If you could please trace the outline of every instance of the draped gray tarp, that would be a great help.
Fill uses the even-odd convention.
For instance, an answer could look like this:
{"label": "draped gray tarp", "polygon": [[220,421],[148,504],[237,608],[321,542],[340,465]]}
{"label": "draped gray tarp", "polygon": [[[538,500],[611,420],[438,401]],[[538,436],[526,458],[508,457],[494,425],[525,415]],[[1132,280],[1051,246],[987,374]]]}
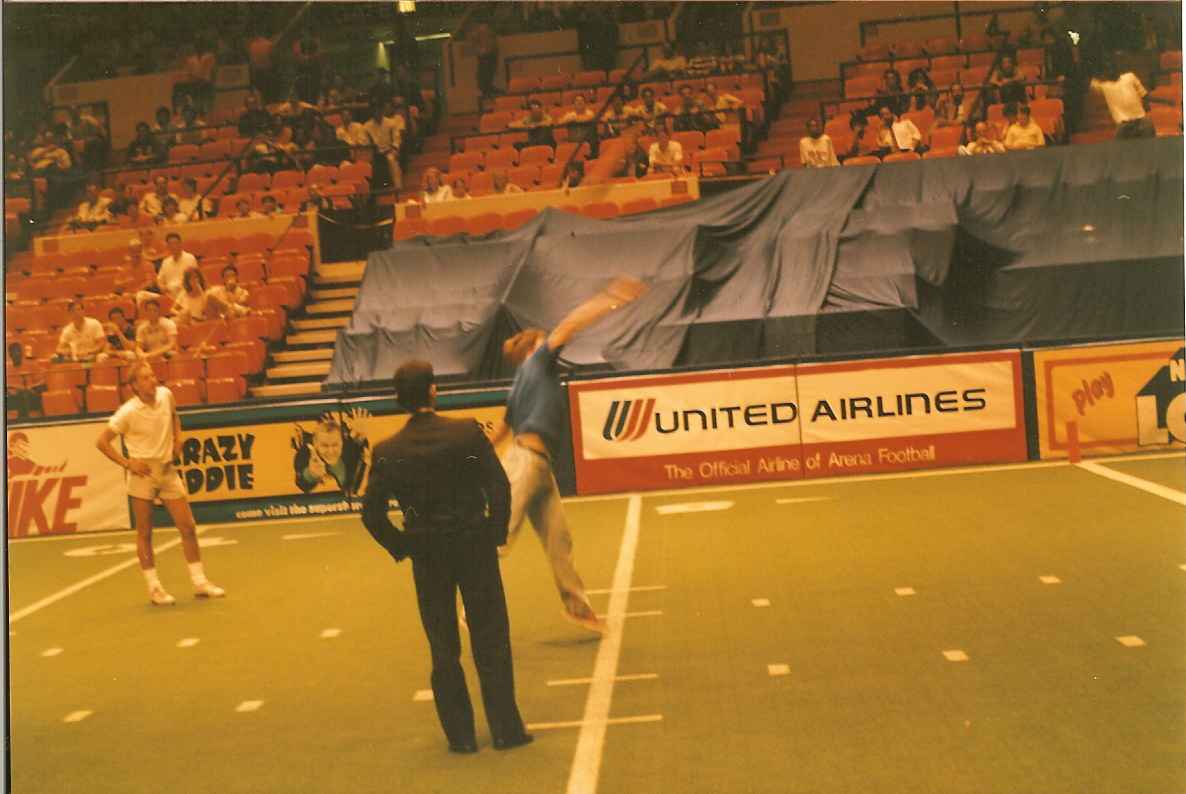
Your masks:
{"label": "draped gray tarp", "polygon": [[1183,174],[1181,138],[1046,149],[1028,153],[783,173],[694,204],[605,222],[550,209],[514,232],[439,240],[420,238],[371,254],[351,322],[339,335],[328,382],[332,387],[387,379],[403,359],[427,357],[442,375],[484,379],[510,376],[498,352],[505,337],[526,327],[552,328],[567,312],[622,273],[644,279],[652,288],[642,299],[582,334],[563,354],[569,364],[637,370],[688,364],[720,364],[901,343],[890,326],[928,342],[955,345],[1173,331],[1182,329]]}

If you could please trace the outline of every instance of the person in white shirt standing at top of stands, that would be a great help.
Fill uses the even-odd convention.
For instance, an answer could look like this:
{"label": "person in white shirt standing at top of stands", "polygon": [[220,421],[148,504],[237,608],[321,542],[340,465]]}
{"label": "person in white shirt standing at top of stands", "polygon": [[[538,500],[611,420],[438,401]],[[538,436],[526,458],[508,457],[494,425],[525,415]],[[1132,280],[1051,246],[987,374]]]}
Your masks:
{"label": "person in white shirt standing at top of stands", "polygon": [[1116,76],[1113,69],[1109,74],[1103,75],[1113,79],[1103,79],[1093,78],[1090,83],[1091,89],[1102,94],[1106,102],[1110,113],[1116,125],[1116,139],[1156,137],[1155,126],[1145,113],[1149,94],[1137,76],[1131,71]]}
{"label": "person in white shirt standing at top of stands", "polygon": [[163,258],[157,274],[157,284],[162,294],[177,300],[183,292],[183,278],[186,270],[197,267],[197,261],[194,255],[183,250],[181,236],[176,232],[169,232],[166,237],[166,244],[170,255]]}
{"label": "person in white shirt standing at top of stands", "polygon": [[[181,455],[181,428],[172,391],[159,384],[150,363],[138,362],[130,368],[129,379],[135,394],[115,412],[96,442],[97,448],[108,458],[128,471],[127,486],[132,507],[137,538],[137,553],[152,605],[160,606],[172,605],[176,601],[163,587],[156,571],[152,538],[152,506],[158,496],[180,532],[184,556],[188,565],[196,598],[216,598],[225,596],[225,590],[207,579],[201,560],[194,519],[180,475],[173,461]],[[113,447],[112,442],[117,435],[122,437],[128,453],[126,457]]]}
{"label": "person in white shirt standing at top of stands", "polygon": [[831,137],[823,132],[823,128],[818,118],[809,118],[806,124],[807,135],[800,139],[800,161],[804,167],[813,168],[840,166]]}

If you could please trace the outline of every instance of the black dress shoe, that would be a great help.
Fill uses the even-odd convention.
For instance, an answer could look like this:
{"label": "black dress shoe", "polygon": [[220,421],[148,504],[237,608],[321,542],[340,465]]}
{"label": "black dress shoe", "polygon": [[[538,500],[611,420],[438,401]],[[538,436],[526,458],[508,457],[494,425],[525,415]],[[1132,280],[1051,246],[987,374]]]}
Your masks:
{"label": "black dress shoe", "polygon": [[450,752],[460,754],[473,754],[478,752],[478,748],[475,742],[466,742],[464,743],[450,743],[448,748]]}
{"label": "black dress shoe", "polygon": [[497,739],[493,742],[494,749],[502,751],[512,749],[523,745],[530,744],[534,739],[533,735],[525,732],[518,736],[508,739],[501,740]]}

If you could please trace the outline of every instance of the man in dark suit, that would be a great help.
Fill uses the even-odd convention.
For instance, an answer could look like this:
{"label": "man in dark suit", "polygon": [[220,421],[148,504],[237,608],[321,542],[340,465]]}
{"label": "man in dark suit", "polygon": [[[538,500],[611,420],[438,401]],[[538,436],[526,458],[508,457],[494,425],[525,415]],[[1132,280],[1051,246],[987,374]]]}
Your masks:
{"label": "man in dark suit", "polygon": [[[476,421],[445,419],[434,412],[436,389],[431,363],[411,360],[400,367],[394,378],[397,400],[412,414],[405,428],[376,447],[361,519],[371,535],[399,562],[410,555],[421,618],[429,642],[433,667],[431,681],[436,708],[452,753],[477,753],[473,712],[460,660],[460,641],[455,597],[459,588],[464,603],[481,692],[495,749],[505,750],[531,742],[515,702],[508,616],[496,549],[507,540],[510,494],[508,481],[490,442]],[[393,526],[387,515],[390,498],[397,499],[406,519],[403,531]]]}

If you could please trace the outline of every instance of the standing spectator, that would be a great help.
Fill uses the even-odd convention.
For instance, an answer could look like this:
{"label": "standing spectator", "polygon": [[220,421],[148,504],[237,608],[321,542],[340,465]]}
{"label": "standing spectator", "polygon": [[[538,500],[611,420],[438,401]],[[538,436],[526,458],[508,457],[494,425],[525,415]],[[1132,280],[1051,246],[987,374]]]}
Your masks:
{"label": "standing spectator", "polygon": [[296,70],[295,88],[297,95],[307,103],[316,103],[321,94],[322,72],[322,54],[319,41],[312,33],[307,31],[305,35],[293,42],[293,54]]}
{"label": "standing spectator", "polygon": [[279,76],[273,62],[273,51],[278,37],[269,38],[260,31],[248,42],[247,49],[251,75],[252,86],[261,96],[264,103],[274,102],[278,94]]}
{"label": "standing spectator", "polygon": [[177,351],[177,326],[172,320],[161,316],[160,300],[156,296],[145,300],[141,306],[141,313],[144,318],[136,327],[136,351],[139,357],[149,360],[156,358],[169,358]]}
{"label": "standing spectator", "polygon": [[166,236],[166,242],[169,254],[162,259],[160,267],[157,273],[157,284],[162,294],[177,300],[184,291],[183,284],[184,275],[187,270],[197,268],[197,261],[194,255],[184,250],[180,234],[176,232],[169,232]]}
{"label": "standing spectator", "polygon": [[183,60],[184,81],[177,86],[174,92],[192,98],[194,105],[204,113],[208,113],[213,108],[214,92],[214,77],[217,66],[217,58],[206,37],[198,36]]}
{"label": "standing spectator", "polygon": [[651,144],[648,154],[649,170],[654,173],[681,173],[685,170],[683,146],[677,141],[673,141],[665,125],[659,125],[657,132],[657,141]]}
{"label": "standing spectator", "polygon": [[977,155],[1005,153],[1006,149],[1002,143],[992,137],[989,125],[984,121],[976,122],[971,142],[959,148],[959,155]]}
{"label": "standing spectator", "polygon": [[480,96],[484,98],[493,96],[496,92],[494,80],[497,71],[498,53],[498,39],[488,21],[483,19],[478,22],[473,31],[473,46],[477,59],[476,78]]}
{"label": "standing spectator", "polygon": [[50,132],[45,137],[45,142],[32,150],[29,157],[29,163],[34,174],[40,176],[55,175],[62,175],[70,172],[73,166],[73,161],[70,154],[62,144],[61,138],[56,132]]}
{"label": "standing spectator", "polygon": [[815,168],[840,166],[832,140],[824,131],[819,119],[813,116],[806,123],[807,135],[800,139],[800,161],[804,167]]}
{"label": "standing spectator", "polygon": [[1146,114],[1147,102],[1147,91],[1137,76],[1132,71],[1117,76],[1113,70],[1104,76],[1112,79],[1103,79],[1093,78],[1090,82],[1091,90],[1101,93],[1106,101],[1109,111],[1116,125],[1116,139],[1155,137],[1156,131],[1151,121]]}
{"label": "standing spectator", "polygon": [[1017,119],[1006,130],[1003,145],[1007,150],[1020,150],[1037,148],[1045,146],[1045,136],[1040,126],[1032,120],[1029,106],[1024,104],[1017,107]]}
{"label": "standing spectator", "polygon": [[98,184],[92,181],[87,183],[85,190],[85,199],[80,203],[74,216],[70,222],[71,228],[92,230],[101,225],[112,222],[112,216],[110,208],[111,200],[101,195]]}
{"label": "standing spectator", "polygon": [[378,68],[375,74],[375,80],[367,91],[367,100],[370,108],[383,108],[394,95],[394,89],[391,80],[391,76],[388,70]]}
{"label": "standing spectator", "polygon": [[80,363],[103,362],[109,357],[107,339],[100,322],[96,319],[86,316],[81,300],[70,300],[68,308],[71,320],[61,329],[55,360]]}
{"label": "standing spectator", "polygon": [[1001,103],[1020,103],[1026,100],[1024,77],[1017,69],[1013,56],[1003,55],[1000,59],[997,67],[990,77],[989,82],[995,88],[996,102]]}
{"label": "standing spectator", "polygon": [[554,122],[551,116],[544,111],[542,102],[536,98],[531,98],[528,103],[528,113],[524,116],[509,123],[508,128],[527,130],[527,140],[524,146],[536,146],[541,145],[556,146],[552,128]]}
{"label": "standing spectator", "polygon": [[163,162],[165,158],[164,146],[159,144],[152,134],[150,126],[145,122],[139,122],[136,126],[136,136],[129,146],[126,157],[128,163],[134,165],[148,165]]}
{"label": "standing spectator", "polygon": [[251,312],[248,306],[249,291],[238,283],[239,274],[235,265],[228,264],[223,269],[221,273],[223,284],[210,287],[210,294],[217,300],[226,307],[226,314],[237,318],[246,315]]}
{"label": "standing spectator", "polygon": [[[387,165],[389,184],[397,190],[402,187],[402,173],[399,160],[402,131],[402,119],[396,120],[397,116],[394,109],[394,99],[389,97],[386,109],[377,105],[371,109],[371,118],[363,125],[370,144],[376,147],[377,152]],[[385,110],[393,115],[387,117]]]}

